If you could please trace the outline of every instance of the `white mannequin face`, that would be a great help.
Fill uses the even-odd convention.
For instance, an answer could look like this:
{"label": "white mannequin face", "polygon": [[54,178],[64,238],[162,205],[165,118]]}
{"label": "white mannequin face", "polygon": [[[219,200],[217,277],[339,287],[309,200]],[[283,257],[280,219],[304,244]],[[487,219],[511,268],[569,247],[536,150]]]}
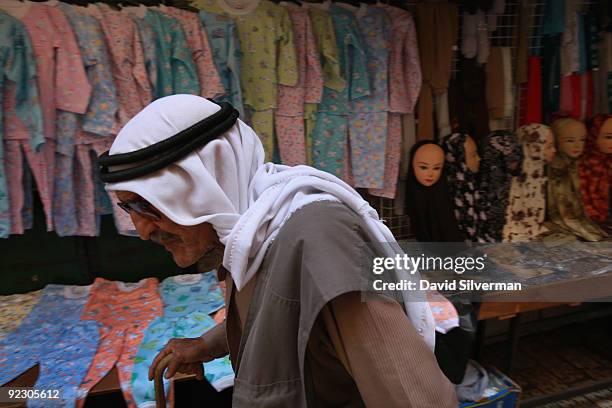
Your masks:
{"label": "white mannequin face", "polygon": [[479,166],[481,158],[478,154],[477,146],[474,140],[469,136],[467,136],[464,146],[466,164],[468,168],[471,172],[476,173],[479,171]]}
{"label": "white mannequin face", "polygon": [[597,149],[601,152],[605,154],[612,154],[612,118],[608,118],[604,123],[601,128],[599,132],[598,138],[596,139],[596,143]]}
{"label": "white mannequin face", "polygon": [[415,176],[419,183],[427,187],[434,185],[439,179],[443,170],[444,160],[444,152],[442,148],[435,144],[426,144],[417,149],[414,156],[412,165]]}
{"label": "white mannequin face", "polygon": [[576,120],[573,120],[565,125],[556,137],[559,149],[570,157],[575,159],[582,155],[585,145],[587,133],[586,127],[583,123]]}

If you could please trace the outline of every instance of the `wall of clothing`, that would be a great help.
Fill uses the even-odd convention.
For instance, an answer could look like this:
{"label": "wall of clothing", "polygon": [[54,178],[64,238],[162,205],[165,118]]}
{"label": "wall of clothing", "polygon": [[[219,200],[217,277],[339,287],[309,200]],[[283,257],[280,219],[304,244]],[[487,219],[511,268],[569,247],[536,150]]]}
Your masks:
{"label": "wall of clothing", "polygon": [[610,103],[609,86],[611,34],[609,2],[565,1],[563,2],[546,2],[536,31],[531,39],[530,49],[522,54],[523,65],[520,82],[527,85],[524,97],[527,108],[521,118],[521,124],[536,122],[552,123],[554,113],[564,112],[582,120],[588,119],[596,113],[610,113]]}
{"label": "wall of clothing", "polygon": [[[151,100],[174,93],[190,93],[232,103],[263,140],[268,159],[290,165],[308,164],[336,175],[373,196],[395,199],[400,213],[405,206],[409,148],[418,140],[438,139],[460,130],[479,141],[514,122],[520,99],[521,124],[547,122],[554,112],[566,110],[575,117],[586,118],[597,112],[609,112],[612,89],[612,36],[607,2],[549,1],[536,6],[527,1],[509,4],[504,1],[420,2],[401,8],[381,2],[296,2],[196,0],[197,12],[162,5],[121,7],[98,3],[82,6],[52,1],[40,3],[0,0],[0,26],[3,31],[3,155],[0,170],[0,237],[23,233],[32,227],[34,188],[43,205],[47,229],[61,236],[98,236],[101,215],[113,213],[118,231],[127,235],[135,233],[129,217],[116,205],[97,178],[95,157],[107,149],[122,126]],[[512,46],[494,42],[498,17],[516,7],[517,17]],[[562,41],[567,47],[550,46],[550,41]]]}
{"label": "wall of clothing", "polygon": [[[127,283],[99,278],[90,286],[47,285],[43,290],[18,295],[0,296],[0,385],[10,381],[37,364],[41,366],[35,389],[62,389],[61,399],[28,400],[27,407],[72,406],[82,407],[89,391],[116,365],[121,389],[129,408],[155,406],[153,382],[148,381],[148,369],[155,356],[173,337],[197,337],[225,318],[224,295],[214,272],[202,274],[181,275],[168,278],[160,283],[154,278],[148,278],[136,283]],[[225,357],[205,364],[205,377],[219,391],[233,385],[234,374],[229,359]],[[171,382],[165,381],[167,395]]]}

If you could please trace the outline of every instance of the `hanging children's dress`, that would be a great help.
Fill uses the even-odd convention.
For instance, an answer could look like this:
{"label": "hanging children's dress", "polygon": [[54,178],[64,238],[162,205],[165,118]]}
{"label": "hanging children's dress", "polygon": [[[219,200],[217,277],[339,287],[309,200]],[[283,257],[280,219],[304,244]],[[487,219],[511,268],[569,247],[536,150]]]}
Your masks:
{"label": "hanging children's dress", "polygon": [[148,9],[143,5],[136,7],[124,7],[121,11],[128,14],[135,23],[138,30],[143,51],[145,65],[147,72],[152,94],[155,94],[155,87],[157,83],[158,62],[157,49],[157,42],[156,35],[150,22],[145,19],[145,16]]}
{"label": "hanging children's dress", "polygon": [[356,18],[352,12],[332,3],[329,9],[332,18],[340,56],[340,64],[341,70],[347,82],[347,86],[340,91],[325,87],[322,100],[318,109],[315,130],[313,134],[313,166],[342,178],[346,177],[345,156],[349,156],[347,151],[348,131],[349,101],[365,96],[370,95],[370,86],[367,65],[367,56],[364,41],[358,28]]}
{"label": "hanging children's dress", "polygon": [[53,208],[55,231],[59,236],[76,235],[93,236],[98,235],[99,228],[95,206],[95,196],[101,192],[95,189],[94,170],[91,164],[90,151],[97,152],[105,148],[111,139],[115,117],[118,107],[108,51],[99,22],[81,7],[61,3],[57,6],[64,13],[75,33],[89,82],[93,88],[86,114],[81,116],[66,112],[58,112],[57,125],[57,139],[54,199]]}
{"label": "hanging children's dress", "polygon": [[[16,160],[22,164],[22,154],[18,151],[18,157],[5,156],[4,148],[13,142],[18,150],[21,145],[27,156],[30,166],[36,166],[38,162],[42,160],[42,154],[35,154],[44,141],[43,133],[42,118],[36,81],[36,64],[31,43],[27,31],[21,22],[7,14],[0,11],[0,86],[0,97],[3,102],[3,107],[14,106],[14,111],[6,111],[0,108],[0,117],[3,125],[0,129],[0,238],[7,238],[11,231],[11,208],[19,208],[20,205],[10,205],[6,168],[10,165],[14,165],[8,160]],[[10,131],[6,118],[12,114],[24,125],[23,140],[5,141],[6,133]],[[11,199],[16,200],[17,196]]]}
{"label": "hanging children's dress", "polygon": [[319,57],[316,47],[316,43],[307,9],[293,4],[286,4],[292,23],[298,70],[298,82],[295,87],[279,85],[278,94],[279,106],[275,113],[275,126],[279,150],[282,163],[290,166],[302,164],[306,164],[306,145],[304,123],[304,103],[319,103],[322,97],[323,85],[323,79]]}
{"label": "hanging children's dress", "polygon": [[355,12],[359,28],[364,40],[367,57],[367,68],[370,81],[370,95],[351,100],[349,122],[350,154],[355,187],[370,188],[382,188],[385,166],[385,156],[388,122],[388,69],[389,29],[390,23],[385,12],[379,8],[372,7],[363,4]]}
{"label": "hanging children's dress", "polygon": [[[395,199],[399,176],[400,180],[405,179],[408,170],[406,165],[400,171],[400,163],[403,157],[407,163],[410,149],[415,140],[402,137],[415,132],[402,132],[402,115],[413,115],[422,81],[415,26],[412,16],[406,11],[392,6],[382,5],[381,7],[387,14],[391,21],[389,60],[389,104],[388,127],[385,157],[385,164],[383,188],[369,190],[371,195]],[[405,192],[405,187],[400,191]]]}
{"label": "hanging children's dress", "polygon": [[192,94],[199,95],[201,91],[195,64],[184,32],[178,20],[157,10],[147,9],[144,18],[151,26],[155,34],[157,60],[157,81],[154,91],[154,99],[174,94]]}
{"label": "hanging children's dress", "polygon": [[152,100],[151,90],[144,61],[144,57],[141,40],[136,25],[128,15],[119,11],[111,9],[107,4],[89,4],[86,10],[100,22],[106,41],[111,59],[111,70],[116,87],[118,104],[117,117],[113,131],[114,135],[134,116]]}
{"label": "hanging children's dress", "polygon": [[[118,106],[116,119],[112,134],[117,134],[120,129],[152,100],[152,94],[145,64],[141,39],[136,25],[128,15],[116,10],[105,4],[89,4],[86,10],[100,22],[108,47],[111,60],[111,72],[115,83]],[[113,207],[113,211],[118,231],[123,234],[135,235],[135,229],[128,214],[123,211],[115,204],[117,200],[113,193],[109,193]],[[80,160],[92,162],[89,152],[80,152]]]}
{"label": "hanging children's dress", "polygon": [[91,88],[86,75],[77,43],[66,17],[56,7],[33,3],[16,3],[9,6],[3,3],[2,8],[20,20],[24,25],[32,42],[37,68],[37,81],[43,120],[44,144],[39,152],[31,151],[28,145],[29,133],[28,129],[14,114],[13,99],[9,98],[4,100],[5,124],[6,155],[10,160],[6,165],[11,207],[12,233],[23,233],[24,228],[23,211],[30,213],[27,218],[31,220],[32,209],[29,205],[32,193],[31,188],[24,188],[22,176],[24,172],[22,154],[26,154],[34,177],[46,217],[47,230],[53,230],[52,207],[54,164],[55,160],[56,140],[55,130],[57,111],[60,110],[82,114],[86,112],[91,93]]}
{"label": "hanging children's dress", "polygon": [[245,114],[243,106],[242,95],[240,80],[240,56],[241,52],[240,43],[235,22],[229,17],[201,10],[199,13],[200,20],[206,31],[212,48],[213,58],[218,71],[225,91],[225,94],[214,99],[218,102],[229,102],[239,113],[241,118],[245,121]]}
{"label": "hanging children's dress", "polygon": [[286,10],[268,0],[254,1],[248,2],[244,8],[234,7],[224,0],[199,0],[193,3],[205,11],[224,15],[234,18],[239,34],[242,52],[241,69],[241,85],[245,104],[250,109],[250,122],[263,143],[267,161],[272,159],[274,148],[274,109],[278,107],[277,100],[278,85],[295,86],[298,80],[297,63],[290,17]]}
{"label": "hanging children's dress", "polygon": [[[326,10],[315,7],[311,7],[305,2],[304,6],[308,7],[313,33],[316,39],[317,49],[322,70],[324,87],[337,91],[342,91],[347,84],[340,71],[339,51],[330,13]],[[306,148],[307,165],[312,165],[312,135],[314,131],[316,122],[318,104],[306,103],[304,107]]]}
{"label": "hanging children's dress", "polygon": [[187,43],[191,51],[201,89],[200,95],[207,98],[214,98],[225,93],[221,79],[213,60],[212,50],[208,38],[200,21],[198,14],[173,7],[167,7],[160,4],[160,10],[164,13],[176,18],[180,23],[184,31]]}

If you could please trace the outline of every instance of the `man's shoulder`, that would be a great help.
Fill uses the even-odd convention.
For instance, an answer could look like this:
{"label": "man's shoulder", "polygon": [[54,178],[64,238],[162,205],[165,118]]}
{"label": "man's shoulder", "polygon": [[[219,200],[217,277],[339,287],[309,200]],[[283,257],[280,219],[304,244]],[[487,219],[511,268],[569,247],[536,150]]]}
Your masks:
{"label": "man's shoulder", "polygon": [[295,211],[283,226],[279,232],[279,236],[289,237],[293,239],[301,239],[305,240],[318,239],[325,237],[330,238],[345,234],[354,234],[361,226],[362,222],[361,218],[351,209],[343,203],[336,201],[318,201],[306,205]]}

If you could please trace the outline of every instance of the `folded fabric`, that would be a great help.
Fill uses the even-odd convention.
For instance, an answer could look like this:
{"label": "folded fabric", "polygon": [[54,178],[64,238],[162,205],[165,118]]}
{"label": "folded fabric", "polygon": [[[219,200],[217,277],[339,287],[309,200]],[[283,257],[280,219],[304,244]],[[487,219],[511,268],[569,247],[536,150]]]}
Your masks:
{"label": "folded fabric", "polygon": [[23,294],[18,294],[6,296],[0,296],[0,339],[5,337],[19,326],[22,321],[31,311],[40,299],[42,293],[42,289],[37,291]]}
{"label": "folded fabric", "polygon": [[459,401],[464,402],[475,402],[479,400],[483,397],[486,390],[489,385],[489,376],[486,369],[484,368],[478,363],[476,361],[470,360],[466,369],[463,381],[455,387]]}
{"label": "folded fabric", "polygon": [[[134,359],[134,364],[131,382],[131,386],[135,402],[138,408],[155,408],[155,393],[153,381],[148,381],[148,370],[155,357],[164,347],[171,338],[191,338],[198,337],[217,324],[207,313],[195,312],[187,316],[176,318],[161,317],[152,322],[146,332]],[[205,376],[212,386],[219,391],[233,385],[234,375],[229,358],[225,357],[213,361],[204,365]],[[164,387],[167,394],[170,382],[164,379]]]}

